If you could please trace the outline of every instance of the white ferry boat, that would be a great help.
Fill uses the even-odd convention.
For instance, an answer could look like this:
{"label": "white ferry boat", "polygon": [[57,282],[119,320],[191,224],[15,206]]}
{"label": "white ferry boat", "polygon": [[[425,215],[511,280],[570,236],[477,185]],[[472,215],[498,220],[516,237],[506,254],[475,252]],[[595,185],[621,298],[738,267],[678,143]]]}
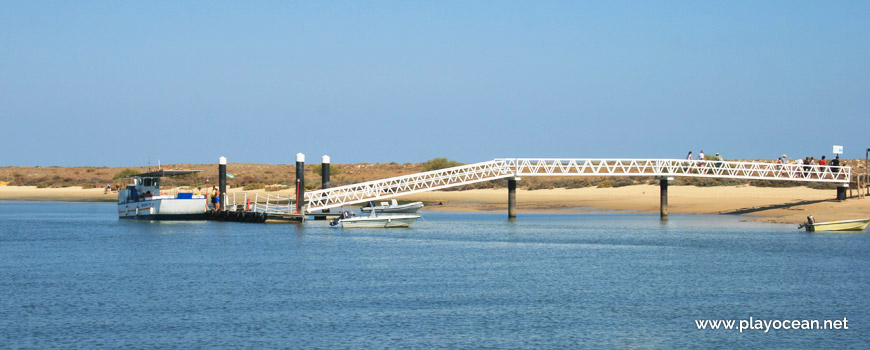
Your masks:
{"label": "white ferry boat", "polygon": [[206,196],[180,192],[176,194],[161,193],[160,182],[163,177],[183,175],[199,172],[201,170],[164,170],[132,175],[134,183],[119,191],[118,204],[118,212],[119,218],[124,218],[150,220],[192,220],[203,219],[206,211]]}

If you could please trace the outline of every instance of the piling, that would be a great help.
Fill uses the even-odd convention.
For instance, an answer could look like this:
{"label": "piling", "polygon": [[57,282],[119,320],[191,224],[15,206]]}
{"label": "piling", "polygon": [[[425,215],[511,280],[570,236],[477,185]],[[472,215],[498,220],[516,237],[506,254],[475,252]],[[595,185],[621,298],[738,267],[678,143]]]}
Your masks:
{"label": "piling", "polygon": [[221,212],[222,211],[226,210],[226,188],[227,184],[226,179],[226,173],[227,161],[226,157],[219,157],[219,187],[220,195],[219,200]]}
{"label": "piling", "polygon": [[508,218],[516,218],[516,183],[520,178],[515,177],[508,179]]}
{"label": "piling", "polygon": [[846,191],[849,186],[849,184],[841,184],[837,186],[837,192],[836,199],[839,200],[846,200]]}
{"label": "piling", "polygon": [[304,190],[305,186],[304,175],[304,169],[305,155],[302,153],[296,153],[296,178],[297,182],[296,205],[296,214],[301,214],[303,209],[302,206],[304,202]]}
{"label": "piling", "polygon": [[[330,177],[329,179],[330,171],[330,157],[327,155],[323,155],[322,158],[321,174],[322,184],[321,188],[326,189],[330,187]],[[321,215],[319,216],[314,216],[315,220],[325,220],[326,216]],[[320,212],[324,213],[328,213],[331,211],[328,209],[324,209]],[[326,196],[326,194],[323,195]]]}
{"label": "piling", "polygon": [[668,181],[675,179],[672,177],[658,177],[659,182],[660,186],[660,220],[664,221],[668,220]]}

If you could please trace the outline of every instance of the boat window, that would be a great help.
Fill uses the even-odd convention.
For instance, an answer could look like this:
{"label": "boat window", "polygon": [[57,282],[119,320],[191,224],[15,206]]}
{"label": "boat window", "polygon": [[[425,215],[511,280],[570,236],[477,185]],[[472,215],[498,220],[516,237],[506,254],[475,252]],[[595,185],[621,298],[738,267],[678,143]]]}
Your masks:
{"label": "boat window", "polygon": [[154,180],[153,178],[153,186],[155,187],[159,187],[160,185],[160,180],[159,178],[155,178]]}
{"label": "boat window", "polygon": [[152,179],[150,178],[145,178],[144,181],[144,186],[151,186],[152,184]]}

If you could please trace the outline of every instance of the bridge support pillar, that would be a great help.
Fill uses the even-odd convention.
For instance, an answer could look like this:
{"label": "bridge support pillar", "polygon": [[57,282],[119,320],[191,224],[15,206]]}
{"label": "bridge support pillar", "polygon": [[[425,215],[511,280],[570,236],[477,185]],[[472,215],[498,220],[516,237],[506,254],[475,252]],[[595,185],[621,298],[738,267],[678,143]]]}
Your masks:
{"label": "bridge support pillar", "polygon": [[668,181],[673,180],[673,177],[656,177],[660,182],[660,220],[664,221],[668,220]]}
{"label": "bridge support pillar", "polygon": [[837,186],[837,192],[836,199],[839,200],[846,200],[846,191],[849,186],[849,184],[842,184]]}
{"label": "bridge support pillar", "polygon": [[522,179],[518,177],[508,178],[508,218],[516,218],[516,181]]}
{"label": "bridge support pillar", "polygon": [[[326,189],[330,187],[330,177],[329,179],[330,171],[330,158],[327,154],[322,157],[321,175],[322,183],[321,189]],[[314,216],[314,220],[326,220],[326,215]],[[331,211],[328,209],[324,209],[320,212],[328,213]]]}
{"label": "bridge support pillar", "polygon": [[302,153],[296,153],[296,182],[297,186],[296,193],[296,214],[302,214],[304,210],[303,211],[302,205],[304,202],[304,190],[305,186],[304,175],[304,167],[305,155]]}
{"label": "bridge support pillar", "polygon": [[220,193],[218,203],[220,203],[220,210],[222,211],[226,210],[226,197],[227,199],[226,190],[227,184],[226,177],[226,173],[227,161],[226,157],[219,157],[219,189]]}

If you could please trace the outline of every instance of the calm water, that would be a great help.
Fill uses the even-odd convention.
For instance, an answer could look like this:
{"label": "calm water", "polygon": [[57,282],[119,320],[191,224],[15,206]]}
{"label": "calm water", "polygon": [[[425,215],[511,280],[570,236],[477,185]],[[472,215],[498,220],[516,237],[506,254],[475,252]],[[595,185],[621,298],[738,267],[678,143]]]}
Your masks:
{"label": "calm water", "polygon": [[[202,222],[139,222],[116,219],[114,203],[54,203],[0,202],[0,348],[141,348],[164,347],[199,348],[583,348],[766,347],[789,348],[865,348],[870,341],[870,234],[806,234],[792,225],[744,223],[736,216],[674,215],[663,225],[656,215],[620,214],[524,214],[510,223],[504,214],[428,212],[412,229],[339,229],[314,220],[303,225]],[[751,316],[757,319],[848,319],[849,330],[703,331],[696,328],[694,319],[747,319]]]}

